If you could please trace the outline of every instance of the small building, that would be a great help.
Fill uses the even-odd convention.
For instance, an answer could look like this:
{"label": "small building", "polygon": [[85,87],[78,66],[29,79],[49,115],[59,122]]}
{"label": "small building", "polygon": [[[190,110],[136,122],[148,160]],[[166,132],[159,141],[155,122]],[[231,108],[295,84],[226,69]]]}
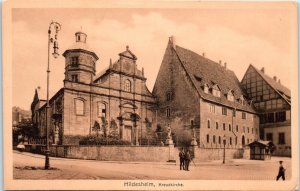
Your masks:
{"label": "small building", "polygon": [[253,160],[263,160],[270,159],[271,157],[271,142],[269,141],[264,141],[258,140],[260,141],[255,141],[247,145],[250,147],[250,159]]}

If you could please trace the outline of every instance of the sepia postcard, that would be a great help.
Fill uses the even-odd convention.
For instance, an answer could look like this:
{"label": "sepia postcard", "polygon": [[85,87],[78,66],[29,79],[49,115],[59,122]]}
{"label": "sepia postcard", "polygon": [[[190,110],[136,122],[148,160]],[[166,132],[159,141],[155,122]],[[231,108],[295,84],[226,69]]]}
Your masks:
{"label": "sepia postcard", "polygon": [[147,1],[63,0],[59,1],[37,0],[9,0],[3,3],[3,100],[4,190],[297,190],[299,186],[298,76],[298,36],[297,3],[292,1],[280,2],[176,1]]}

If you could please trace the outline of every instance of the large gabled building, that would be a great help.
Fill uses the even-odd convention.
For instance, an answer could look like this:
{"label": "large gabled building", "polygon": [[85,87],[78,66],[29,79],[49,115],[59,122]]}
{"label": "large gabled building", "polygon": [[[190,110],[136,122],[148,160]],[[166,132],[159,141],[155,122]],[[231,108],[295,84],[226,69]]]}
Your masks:
{"label": "large gabled building", "polygon": [[259,114],[260,122],[260,137],[261,139],[270,141],[274,143],[277,149],[274,151],[274,155],[291,156],[291,93],[289,89],[284,86],[276,76],[272,78],[266,75],[264,67],[260,70],[256,68],[252,65],[250,65],[247,70],[241,82],[249,97],[252,101],[255,108]]}
{"label": "large gabled building", "polygon": [[239,148],[259,138],[259,119],[256,112],[248,98],[247,93],[242,87],[234,72],[230,70],[224,65],[212,61],[204,56],[191,51],[176,45],[173,37],[171,37],[166,49],[153,90],[153,94],[156,98],[158,103],[158,122],[162,127],[170,126],[176,137],[180,137],[184,131],[189,132],[191,137],[192,131],[196,132],[197,144],[202,148],[212,148],[223,147],[223,137],[225,136],[227,147],[235,148]]}

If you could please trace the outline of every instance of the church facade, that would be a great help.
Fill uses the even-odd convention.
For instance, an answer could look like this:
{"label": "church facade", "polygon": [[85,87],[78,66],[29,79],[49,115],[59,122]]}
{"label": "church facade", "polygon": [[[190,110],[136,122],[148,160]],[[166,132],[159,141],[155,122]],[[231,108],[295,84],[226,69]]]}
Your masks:
{"label": "church facade", "polygon": [[[122,140],[128,141],[135,145],[139,145],[143,138],[147,136],[154,120],[153,109],[155,105],[155,100],[153,96],[146,86],[146,80],[143,69],[139,70],[137,64],[137,57],[130,51],[128,45],[125,51],[119,54],[119,59],[114,62],[110,61],[109,65],[105,71],[96,75],[96,61],[99,59],[95,52],[88,49],[86,45],[87,35],[82,32],[75,33],[75,44],[63,53],[65,60],[65,72],[64,87],[59,90],[50,100],[51,112],[48,116],[50,120],[50,138],[53,143],[58,144],[68,144],[67,137],[70,136],[95,134],[95,126],[101,127],[105,125],[105,133],[109,133],[113,129]],[[40,96],[37,89],[31,106],[32,112],[33,123],[38,126],[40,133],[40,137],[46,136],[46,106],[45,102]]]}

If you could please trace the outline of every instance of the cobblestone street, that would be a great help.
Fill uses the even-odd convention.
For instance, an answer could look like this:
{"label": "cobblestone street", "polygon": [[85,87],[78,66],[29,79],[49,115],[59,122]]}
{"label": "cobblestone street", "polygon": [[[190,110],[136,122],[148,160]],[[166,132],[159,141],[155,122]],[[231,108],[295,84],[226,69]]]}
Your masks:
{"label": "cobblestone street", "polygon": [[[286,170],[286,180],[291,178],[291,158],[274,157],[270,160],[264,161],[258,161],[239,159],[229,161],[225,164],[222,164],[222,161],[213,161],[198,163],[197,164],[191,163],[190,171],[180,171],[178,164],[172,163],[136,162],[102,161],[56,158],[50,157],[50,163],[54,170],[42,170],[44,163],[44,156],[30,153],[22,153],[14,151],[13,157],[14,175],[13,173],[14,179],[183,179],[220,180],[274,180],[278,172],[278,161],[282,160]],[[34,169],[30,169],[29,167],[35,167]]]}

